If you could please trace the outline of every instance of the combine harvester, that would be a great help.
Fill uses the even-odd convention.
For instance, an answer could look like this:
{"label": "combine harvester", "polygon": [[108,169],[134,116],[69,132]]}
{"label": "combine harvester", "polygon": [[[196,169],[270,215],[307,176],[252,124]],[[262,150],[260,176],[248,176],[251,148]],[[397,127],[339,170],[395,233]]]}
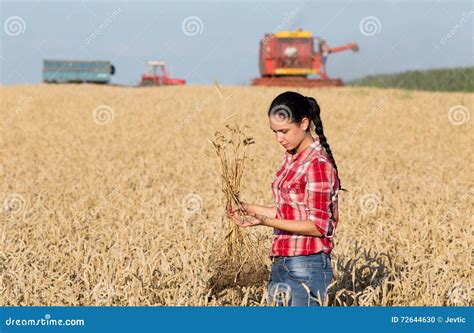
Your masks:
{"label": "combine harvester", "polygon": [[[288,31],[278,32],[274,34],[265,34],[264,39],[260,42],[259,63],[260,73],[261,77],[253,80],[251,85],[260,86],[287,86],[310,87],[326,87],[343,86],[342,80],[330,78],[327,74],[325,66],[329,54],[350,50],[356,53],[359,49],[356,43],[330,48],[325,41],[318,37],[313,37],[312,32],[299,30],[295,31]],[[318,42],[318,50],[314,51],[314,41]],[[307,77],[311,75],[317,76],[313,78]]]}
{"label": "combine harvester", "polygon": [[178,85],[183,85],[187,82],[183,79],[170,78],[167,73],[166,68],[165,62],[161,61],[147,61],[145,67],[144,73],[142,74],[141,79],[139,86],[155,86]]}

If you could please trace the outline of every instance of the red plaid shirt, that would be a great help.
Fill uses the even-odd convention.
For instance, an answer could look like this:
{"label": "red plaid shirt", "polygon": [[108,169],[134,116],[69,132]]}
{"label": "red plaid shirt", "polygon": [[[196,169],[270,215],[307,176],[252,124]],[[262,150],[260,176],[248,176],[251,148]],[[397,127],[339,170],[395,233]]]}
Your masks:
{"label": "red plaid shirt", "polygon": [[287,223],[298,223],[298,220],[311,220],[323,236],[317,237],[296,234],[274,228],[273,239],[270,256],[287,256],[306,255],[321,252],[329,254],[334,246],[333,238],[338,220],[338,198],[339,186],[336,171],[323,147],[316,140],[299,154],[294,161],[291,161],[293,155],[286,151],[283,165],[272,180],[272,188],[277,210],[275,219],[295,220]]}

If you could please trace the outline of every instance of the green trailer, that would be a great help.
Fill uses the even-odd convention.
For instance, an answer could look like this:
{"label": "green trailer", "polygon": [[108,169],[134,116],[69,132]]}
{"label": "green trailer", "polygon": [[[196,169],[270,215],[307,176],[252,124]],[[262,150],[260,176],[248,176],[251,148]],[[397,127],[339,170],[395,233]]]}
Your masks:
{"label": "green trailer", "polygon": [[43,60],[43,82],[50,83],[98,83],[105,84],[110,82],[111,77],[115,72],[115,67],[108,61],[89,61],[67,60]]}

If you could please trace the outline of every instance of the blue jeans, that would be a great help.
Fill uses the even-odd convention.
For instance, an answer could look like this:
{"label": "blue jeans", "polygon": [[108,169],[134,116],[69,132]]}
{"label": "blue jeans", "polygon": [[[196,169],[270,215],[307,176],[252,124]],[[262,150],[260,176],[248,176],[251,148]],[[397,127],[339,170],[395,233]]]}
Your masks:
{"label": "blue jeans", "polygon": [[309,306],[319,306],[318,297],[318,292],[322,301],[326,298],[327,288],[333,279],[333,275],[330,258],[330,254],[325,254],[321,252],[316,254],[298,256],[282,257],[273,257],[272,261],[271,278],[268,286],[269,300],[269,305]]}

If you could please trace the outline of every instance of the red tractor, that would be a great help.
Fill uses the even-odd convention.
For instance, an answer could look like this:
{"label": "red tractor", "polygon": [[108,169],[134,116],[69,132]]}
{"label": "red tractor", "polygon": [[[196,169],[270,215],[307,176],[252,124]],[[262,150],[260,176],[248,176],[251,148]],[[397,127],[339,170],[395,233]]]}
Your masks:
{"label": "red tractor", "polygon": [[[314,38],[311,32],[298,30],[296,31],[288,31],[278,32],[274,34],[265,34],[264,39],[260,42],[259,63],[261,77],[253,80],[251,85],[270,86],[290,86],[313,87],[343,86],[342,79],[333,79],[328,76],[326,70],[325,65],[329,54],[335,53],[347,50],[358,51],[358,45],[354,43],[336,47],[330,48],[325,41],[318,37]],[[314,51],[314,41],[318,42],[318,50]],[[314,75],[314,78],[309,78],[308,75]]]}
{"label": "red tractor", "polygon": [[187,82],[183,79],[174,79],[169,77],[166,70],[165,62],[161,61],[147,61],[145,66],[145,70],[141,77],[140,86],[152,86],[175,85],[183,85]]}

